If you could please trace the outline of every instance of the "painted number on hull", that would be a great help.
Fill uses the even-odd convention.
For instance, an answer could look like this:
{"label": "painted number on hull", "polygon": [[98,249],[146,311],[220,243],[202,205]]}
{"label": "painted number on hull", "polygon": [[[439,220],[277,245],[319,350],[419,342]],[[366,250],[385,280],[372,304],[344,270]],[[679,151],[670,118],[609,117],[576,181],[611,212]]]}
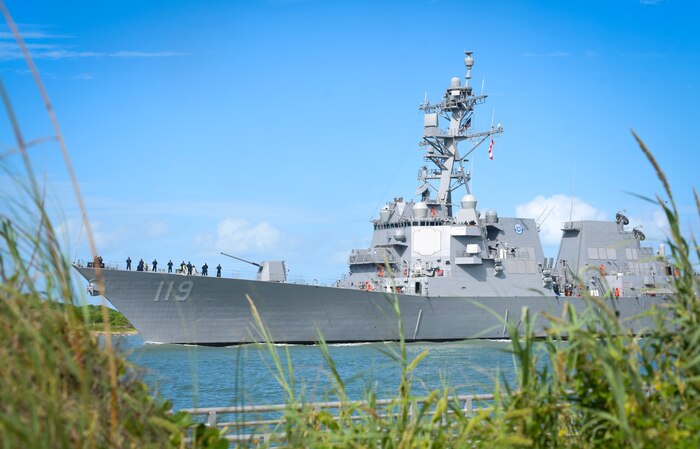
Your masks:
{"label": "painted number on hull", "polygon": [[[175,281],[165,282],[166,281],[161,281],[155,296],[154,301],[167,301],[171,299],[171,293],[173,299],[179,301],[184,301],[189,298],[193,285],[193,281],[186,281],[180,282],[175,292],[173,292]],[[160,295],[164,293],[162,297]]]}

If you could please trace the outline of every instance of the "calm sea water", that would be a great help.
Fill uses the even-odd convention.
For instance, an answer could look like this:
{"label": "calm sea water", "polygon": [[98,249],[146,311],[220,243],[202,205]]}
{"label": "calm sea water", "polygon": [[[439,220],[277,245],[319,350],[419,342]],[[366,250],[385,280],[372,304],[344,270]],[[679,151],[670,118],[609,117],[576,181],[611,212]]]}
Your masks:
{"label": "calm sea water", "polygon": [[[216,406],[275,404],[284,403],[284,395],[276,379],[268,352],[253,345],[219,348],[157,344],[146,344],[136,335],[115,337],[116,344],[127,353],[130,360],[146,370],[146,380],[155,393],[172,402],[174,409]],[[425,350],[430,351],[414,371],[414,392],[418,394],[447,385],[460,394],[491,393],[496,376],[512,381],[515,370],[512,356],[508,353],[510,341],[464,341],[444,343],[412,343],[407,345],[408,359],[412,359]],[[382,351],[399,348],[397,344],[374,343],[355,345],[331,345],[330,352],[350,397],[354,399],[362,399],[367,388],[371,387],[378,391],[378,398],[394,397],[400,380],[400,364]],[[314,401],[334,400],[327,364],[316,346],[291,345],[276,347],[286,365],[286,350],[291,358],[297,391]]]}

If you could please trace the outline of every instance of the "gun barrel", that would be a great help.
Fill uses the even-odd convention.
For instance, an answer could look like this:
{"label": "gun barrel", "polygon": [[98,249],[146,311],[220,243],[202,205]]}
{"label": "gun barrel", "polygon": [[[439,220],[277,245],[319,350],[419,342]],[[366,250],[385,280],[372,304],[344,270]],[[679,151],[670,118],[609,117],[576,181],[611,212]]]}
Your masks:
{"label": "gun barrel", "polygon": [[261,265],[257,263],[240,258],[223,252],[221,252],[222,255],[247,263],[259,267],[257,268],[261,268]]}

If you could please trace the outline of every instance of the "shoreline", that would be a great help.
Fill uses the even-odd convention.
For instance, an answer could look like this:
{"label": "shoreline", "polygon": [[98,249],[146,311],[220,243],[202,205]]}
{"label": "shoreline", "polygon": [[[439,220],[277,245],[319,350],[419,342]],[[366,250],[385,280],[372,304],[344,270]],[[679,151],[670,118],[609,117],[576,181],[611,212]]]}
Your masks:
{"label": "shoreline", "polygon": [[120,336],[133,335],[138,334],[138,330],[132,329],[134,330],[115,330],[108,332],[107,332],[103,330],[90,330],[90,334],[97,336],[103,336],[109,333],[112,336]]}

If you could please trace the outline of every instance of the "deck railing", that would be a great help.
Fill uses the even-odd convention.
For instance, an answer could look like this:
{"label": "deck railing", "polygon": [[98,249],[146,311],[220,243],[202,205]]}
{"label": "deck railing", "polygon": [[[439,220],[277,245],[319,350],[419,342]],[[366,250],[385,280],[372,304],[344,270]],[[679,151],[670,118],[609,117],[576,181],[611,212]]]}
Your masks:
{"label": "deck railing", "polygon": [[[310,278],[299,276],[291,276],[287,279],[287,283],[296,284],[312,285],[331,286],[337,286],[338,279],[326,279]],[[233,279],[254,279],[256,273],[237,270],[222,270],[222,277]],[[126,264],[112,261],[104,261],[102,269],[107,270],[126,270]],[[92,260],[87,261],[82,259],[78,259],[73,263],[80,267],[93,267],[94,263]],[[163,265],[159,262],[156,273],[168,273],[167,264]],[[172,274],[180,275],[184,275],[180,268],[179,264],[173,266],[173,270]],[[216,277],[216,268],[209,267],[209,272],[208,277]],[[194,267],[192,276],[201,276],[200,268]],[[137,262],[132,262],[132,266],[131,271],[136,271]],[[147,264],[148,270],[144,272],[153,273],[151,264]]]}

